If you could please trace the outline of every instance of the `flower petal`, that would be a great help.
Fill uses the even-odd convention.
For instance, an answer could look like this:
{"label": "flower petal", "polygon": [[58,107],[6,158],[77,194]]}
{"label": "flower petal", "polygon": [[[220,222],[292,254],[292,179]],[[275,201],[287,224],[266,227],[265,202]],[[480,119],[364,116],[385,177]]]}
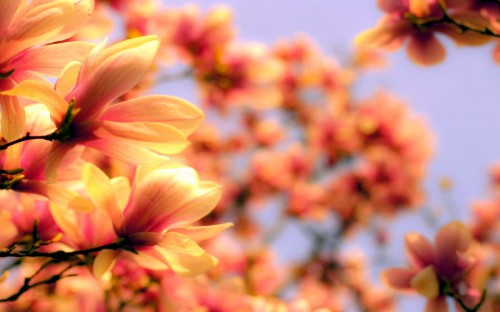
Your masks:
{"label": "flower petal", "polygon": [[44,45],[33,48],[26,51],[19,57],[14,60],[9,66],[13,68],[17,71],[31,70],[46,75],[58,75],[67,64],[72,61],[82,61],[88,54],[95,45],[91,43],[73,41],[75,42],[65,42],[56,44]]}
{"label": "flower petal", "polygon": [[2,111],[1,118],[1,131],[2,135],[7,141],[11,141],[19,138],[24,130],[26,120],[24,108],[19,101],[18,97],[7,96],[2,92],[0,96],[0,106]]}
{"label": "flower petal", "polygon": [[183,134],[176,128],[167,124],[163,124],[154,122],[132,122],[128,123],[103,121],[100,127],[94,131],[94,135],[100,138],[113,140],[116,139],[134,144],[135,145],[141,146],[161,154],[176,154],[184,150],[189,144],[189,142]]}
{"label": "flower petal", "polygon": [[106,109],[99,119],[104,120],[122,122],[162,122],[173,126],[181,131],[185,135],[191,134],[200,124],[204,117],[203,112],[198,108],[189,102],[178,97],[157,95],[155,96],[146,96],[119,103],[111,106]]}
{"label": "flower petal", "polygon": [[137,164],[146,163],[153,160],[157,158],[157,155],[146,148],[141,146],[137,146],[136,144],[129,142],[120,141],[111,139],[99,139],[90,141],[82,142],[82,145],[98,150],[106,155],[127,163]]}
{"label": "flower petal", "polygon": [[75,192],[55,185],[48,185],[42,182],[25,180],[21,180],[15,184],[13,189],[17,191],[29,193],[43,196],[55,203],[55,204],[82,212],[89,212],[93,210],[94,206],[89,200]]}
{"label": "flower petal", "polygon": [[405,268],[391,268],[386,270],[381,273],[381,279],[383,283],[391,287],[398,289],[404,290],[411,289],[411,281],[414,277],[416,275],[416,271]]}
{"label": "flower petal", "polygon": [[21,0],[3,0],[5,1],[0,1],[0,33],[4,33],[6,29],[12,21],[12,17],[13,17],[21,2]]}
{"label": "flower petal", "polygon": [[214,257],[206,253],[200,256],[194,256],[186,254],[173,253],[162,249],[162,254],[169,266],[175,274],[184,277],[194,277],[201,274],[206,272],[217,264],[218,260]]}
{"label": "flower petal", "polygon": [[444,270],[449,273],[453,270],[458,258],[458,252],[465,252],[469,247],[472,241],[472,235],[465,225],[458,221],[454,221],[442,227],[437,234],[435,238],[436,252],[439,268]]}
{"label": "flower petal", "polygon": [[[104,50],[100,54],[95,56],[95,63],[93,70],[85,77],[78,80],[78,85],[72,93],[67,97],[71,98],[75,97],[77,107],[81,109],[80,113],[76,116],[75,121],[81,121],[93,119],[100,115],[107,104],[122,95],[136,85],[150,67],[152,63],[159,45],[159,39],[155,36],[148,36],[139,38],[127,40],[114,45]],[[92,70],[87,67],[81,68],[87,70]]]}
{"label": "flower petal", "polygon": [[228,223],[218,224],[206,226],[193,226],[171,229],[175,232],[181,233],[188,236],[193,240],[197,242],[203,241],[210,238],[214,237],[222,231],[234,225],[230,222]]}
{"label": "flower petal", "polygon": [[58,79],[55,84],[55,90],[63,96],[66,96],[74,87],[77,81],[79,72],[81,67],[81,63],[74,61],[68,63],[62,70]]}
{"label": "flower petal", "polygon": [[107,272],[111,270],[116,262],[117,251],[113,250],[103,250],[98,253],[98,254],[94,260],[93,265],[93,274],[98,278],[102,276]]}
{"label": "flower petal", "polygon": [[405,242],[407,254],[411,263],[412,263],[414,267],[418,269],[423,268],[430,264],[436,264],[436,258],[434,250],[430,242],[426,238],[421,235],[417,233],[410,233],[405,235]]}
{"label": "flower petal", "polygon": [[49,110],[52,118],[56,124],[60,124],[65,116],[68,109],[68,104],[66,101],[58,92],[54,91],[52,87],[49,83],[45,82],[29,80],[30,81],[23,81],[9,90],[1,92],[2,95],[19,96],[45,104]]}
{"label": "flower petal", "polygon": [[82,233],[77,223],[75,214],[73,212],[66,209],[53,203],[51,203],[49,207],[51,213],[54,220],[59,227],[64,233],[68,240],[72,242],[78,242],[82,241],[83,237]]}
{"label": "flower petal", "polygon": [[90,197],[97,207],[106,213],[110,218],[115,229],[120,228],[123,223],[123,216],[119,207],[117,199],[115,195],[115,191],[109,178],[96,166],[90,163],[85,163],[82,174],[82,180],[85,186],[85,188]]}
{"label": "flower petal", "polygon": [[167,249],[172,252],[182,254],[188,254],[194,256],[201,256],[206,251],[197,244],[189,237],[183,234],[174,232],[168,232],[164,234],[164,235],[162,240],[157,244],[161,247]]}
{"label": "flower petal", "polygon": [[126,177],[120,176],[121,177],[116,177],[110,180],[116,197],[117,199],[117,203],[120,210],[121,211],[123,211],[129,201],[130,195],[132,190],[131,189],[130,182]]}
{"label": "flower petal", "polygon": [[417,273],[411,280],[411,285],[413,289],[423,296],[429,299],[434,299],[438,297],[440,292],[439,283],[436,272],[433,266],[429,265],[424,269]]}
{"label": "flower petal", "polygon": [[445,59],[446,55],[446,51],[444,47],[433,34],[425,33],[420,33],[417,35],[411,36],[406,50],[408,56],[415,64],[425,66],[433,65],[437,64],[441,62]]}

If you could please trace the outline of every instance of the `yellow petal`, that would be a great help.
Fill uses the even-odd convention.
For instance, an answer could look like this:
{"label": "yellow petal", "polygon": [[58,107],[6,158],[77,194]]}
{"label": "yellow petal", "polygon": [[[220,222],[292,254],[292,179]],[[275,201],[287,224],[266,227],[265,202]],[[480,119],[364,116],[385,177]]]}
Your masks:
{"label": "yellow petal", "polygon": [[0,96],[0,101],[2,113],[1,118],[1,132],[4,138],[10,141],[14,140],[20,137],[24,130],[26,120],[24,108],[19,101],[18,97],[5,96],[3,91]]}
{"label": "yellow petal", "polygon": [[423,296],[429,299],[434,299],[438,297],[440,292],[439,286],[439,282],[435,271],[432,265],[427,267],[415,275],[411,280],[411,285],[413,289]]}
{"label": "yellow petal", "polygon": [[64,232],[66,237],[71,241],[78,242],[82,241],[83,236],[79,228],[74,212],[57,205],[51,202],[50,206],[50,211],[54,220],[59,227]]}
{"label": "yellow petal", "polygon": [[163,255],[170,268],[176,274],[183,277],[194,277],[198,275],[203,274],[216,265],[217,265],[218,261],[214,256],[205,253],[200,256],[194,256],[187,254],[183,254],[175,253],[164,250],[160,251]]}
{"label": "yellow petal", "polygon": [[61,123],[68,109],[68,104],[62,96],[58,92],[54,91],[51,85],[45,82],[29,80],[31,81],[23,81],[11,89],[1,93],[2,95],[19,96],[39,102],[46,105],[50,112],[52,118],[57,124]]}
{"label": "yellow petal", "polygon": [[117,229],[123,224],[123,217],[116,198],[114,189],[110,180],[98,167],[90,163],[86,163],[83,168],[82,179],[86,190],[89,195],[98,208],[105,212],[111,219],[114,227]]}
{"label": "yellow petal", "polygon": [[93,265],[93,272],[94,276],[98,277],[98,278],[104,275],[104,274],[112,269],[116,261],[116,253],[118,253],[114,250],[103,250],[98,253],[98,254],[94,260]]}
{"label": "yellow petal", "polygon": [[67,64],[63,69],[60,74],[59,78],[55,85],[55,90],[62,96],[66,96],[73,88],[76,84],[81,66],[81,62],[72,61]]}
{"label": "yellow petal", "polygon": [[222,231],[234,225],[229,221],[228,223],[218,224],[206,226],[193,226],[173,229],[172,231],[180,233],[190,237],[193,241],[199,242],[213,237],[217,235]]}
{"label": "yellow petal", "polygon": [[164,235],[162,240],[157,244],[160,246],[172,252],[177,253],[183,253],[188,254],[194,256],[201,256],[206,251],[202,248],[187,236],[183,234],[174,232],[168,232],[164,234]]}
{"label": "yellow petal", "polygon": [[430,13],[430,8],[427,0],[410,0],[409,3],[409,11],[414,15],[419,18],[427,17]]}
{"label": "yellow petal", "polygon": [[129,201],[131,190],[130,182],[126,177],[120,176],[121,177],[116,177],[110,180],[116,197],[119,208],[122,212],[124,210]]}

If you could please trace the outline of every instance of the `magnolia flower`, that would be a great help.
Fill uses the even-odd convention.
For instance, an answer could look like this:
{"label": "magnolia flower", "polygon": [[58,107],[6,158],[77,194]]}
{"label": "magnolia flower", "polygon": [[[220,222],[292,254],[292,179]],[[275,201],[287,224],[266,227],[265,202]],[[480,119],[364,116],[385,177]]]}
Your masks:
{"label": "magnolia flower", "polygon": [[[0,8],[0,91],[10,89],[21,81],[28,79],[44,80],[40,74],[49,75],[57,75],[66,64],[71,61],[80,61],[92,49],[93,44],[81,42],[54,43],[69,38],[82,26],[93,11],[93,0],[34,0],[29,2],[18,0],[1,0]],[[3,137],[9,141],[18,138],[24,129],[25,120],[23,107],[17,98],[0,95],[0,102],[2,113],[1,125]]]}
{"label": "magnolia flower", "polygon": [[[150,170],[146,167],[141,166],[136,175],[134,184],[130,187],[123,178],[119,181],[111,180],[96,166],[87,163],[84,168],[82,177],[86,190],[97,209],[107,215],[118,238],[125,242],[125,246],[138,252],[134,257],[139,264],[150,269],[170,269],[180,276],[193,276],[203,273],[218,263],[217,259],[209,254],[195,242],[212,237],[232,224],[227,223],[209,226],[197,226],[193,224],[208,214],[218,202],[222,193],[220,185],[207,181],[199,181],[196,171],[188,167],[164,166],[156,170]],[[94,262],[94,272],[98,277],[109,269],[122,251],[104,250],[99,253]],[[53,210],[56,220],[64,220],[65,210]],[[62,228],[71,230],[71,226],[62,224]],[[99,241],[99,237],[93,239]]]}
{"label": "magnolia flower", "polygon": [[424,237],[416,232],[405,235],[405,243],[411,268],[392,268],[382,272],[382,280],[388,285],[397,289],[412,289],[428,299],[425,312],[438,311],[446,312],[448,309],[445,296],[461,297],[464,302],[469,303],[471,307],[479,302],[479,292],[469,286],[464,278],[474,265],[474,259],[464,253],[468,250],[472,240],[472,236],[468,230],[462,223],[456,221],[448,224],[441,228],[435,238],[435,247]]}
{"label": "magnolia flower", "polygon": [[[390,50],[398,49],[405,41],[408,41],[406,51],[409,58],[415,63],[419,65],[434,65],[444,60],[446,55],[446,49],[437,38],[435,33],[441,33],[446,35],[453,39],[457,44],[478,45],[487,42],[490,38],[478,34],[473,32],[466,32],[462,31],[456,26],[450,23],[446,23],[442,21],[444,13],[437,0],[378,0],[378,5],[386,14],[380,20],[375,28],[364,31],[357,36],[355,40],[355,44],[371,48],[382,48]],[[452,16],[455,3],[452,3]]]}
{"label": "magnolia flower", "polygon": [[[50,142],[42,140],[29,140],[10,146],[7,150],[3,151],[0,161],[0,190],[11,190],[28,194],[37,199],[41,199],[41,196],[63,207],[87,212],[93,209],[92,204],[85,198],[70,188],[79,180],[80,176],[77,172],[81,171],[79,168],[80,164],[72,161],[78,156],[78,153],[73,153],[68,157],[68,161],[60,164],[61,178],[58,184],[47,184],[44,167],[50,152]],[[26,131],[35,136],[49,133],[54,130],[54,126],[50,119],[50,115],[44,105],[38,104],[26,106]],[[27,206],[25,201],[22,206]],[[24,207],[26,213],[28,208]],[[60,183],[65,183],[64,187]]]}
{"label": "magnolia flower", "polygon": [[55,170],[64,157],[77,145],[81,145],[98,150],[107,155],[129,163],[144,163],[156,157],[156,153],[169,154],[180,152],[189,144],[186,138],[198,125],[203,118],[203,113],[191,103],[172,96],[146,96],[111,105],[112,102],[136,85],[152,64],[160,40],[155,36],[148,36],[123,41],[106,48],[102,44],[95,47],[83,63],[71,62],[64,69],[56,83],[54,88],[47,83],[38,81],[23,81],[12,89],[3,93],[4,95],[21,96],[46,104],[57,129],[46,165],[48,182],[55,180]]}

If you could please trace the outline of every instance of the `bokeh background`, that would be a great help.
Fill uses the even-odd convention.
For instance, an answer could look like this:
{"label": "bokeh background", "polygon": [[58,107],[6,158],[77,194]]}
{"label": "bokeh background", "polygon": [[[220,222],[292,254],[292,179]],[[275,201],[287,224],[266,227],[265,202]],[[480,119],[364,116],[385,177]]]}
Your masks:
{"label": "bokeh background", "polygon": [[[475,199],[486,197],[488,190],[487,171],[500,157],[500,102],[500,86],[497,78],[500,68],[491,58],[491,44],[476,48],[458,47],[446,39],[442,39],[448,48],[448,56],[445,62],[436,66],[423,68],[411,63],[402,51],[384,54],[389,64],[386,68],[372,72],[360,77],[355,86],[355,95],[362,97],[367,96],[377,89],[385,89],[407,101],[412,110],[426,119],[435,136],[435,151],[426,182],[427,202],[421,213],[402,215],[391,225],[390,234],[391,244],[385,253],[392,256],[375,269],[373,278],[377,279],[379,269],[384,266],[400,266],[404,264],[403,234],[410,231],[417,231],[432,237],[438,227],[454,219],[468,221],[470,203]],[[232,8],[239,41],[255,41],[271,44],[280,39],[292,38],[298,34],[305,34],[314,40],[326,54],[338,59],[342,65],[353,50],[353,40],[358,33],[375,25],[381,14],[374,1],[358,0],[294,0],[210,1],[196,1],[203,11],[217,4],[224,4]],[[301,252],[296,247],[307,243],[290,227],[274,243],[281,252],[281,259],[300,258]],[[193,86],[184,80],[160,86],[159,91],[187,98],[196,103],[197,99]],[[421,298],[408,296],[401,302],[400,311],[422,311],[424,302]],[[371,238],[360,235],[352,241],[352,249],[366,249],[369,244],[364,244]],[[189,3],[181,0],[162,0],[166,6],[178,7]],[[442,179],[450,179],[453,187],[446,193],[439,187]],[[437,223],[428,222],[427,214],[435,214]]]}

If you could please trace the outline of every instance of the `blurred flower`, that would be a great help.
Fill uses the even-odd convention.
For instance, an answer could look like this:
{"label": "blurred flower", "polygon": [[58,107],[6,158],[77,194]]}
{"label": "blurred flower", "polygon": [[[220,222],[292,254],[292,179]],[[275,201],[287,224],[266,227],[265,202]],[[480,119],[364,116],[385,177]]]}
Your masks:
{"label": "blurred flower", "polygon": [[446,296],[451,296],[463,301],[467,305],[471,307],[479,302],[480,295],[479,291],[470,287],[465,279],[475,263],[474,259],[465,254],[472,241],[472,236],[466,227],[457,220],[442,227],[436,235],[434,247],[425,237],[417,233],[405,234],[405,241],[407,253],[411,266],[410,268],[391,268],[382,272],[382,279],[387,285],[401,290],[412,289],[428,299],[425,311],[448,311]]}

